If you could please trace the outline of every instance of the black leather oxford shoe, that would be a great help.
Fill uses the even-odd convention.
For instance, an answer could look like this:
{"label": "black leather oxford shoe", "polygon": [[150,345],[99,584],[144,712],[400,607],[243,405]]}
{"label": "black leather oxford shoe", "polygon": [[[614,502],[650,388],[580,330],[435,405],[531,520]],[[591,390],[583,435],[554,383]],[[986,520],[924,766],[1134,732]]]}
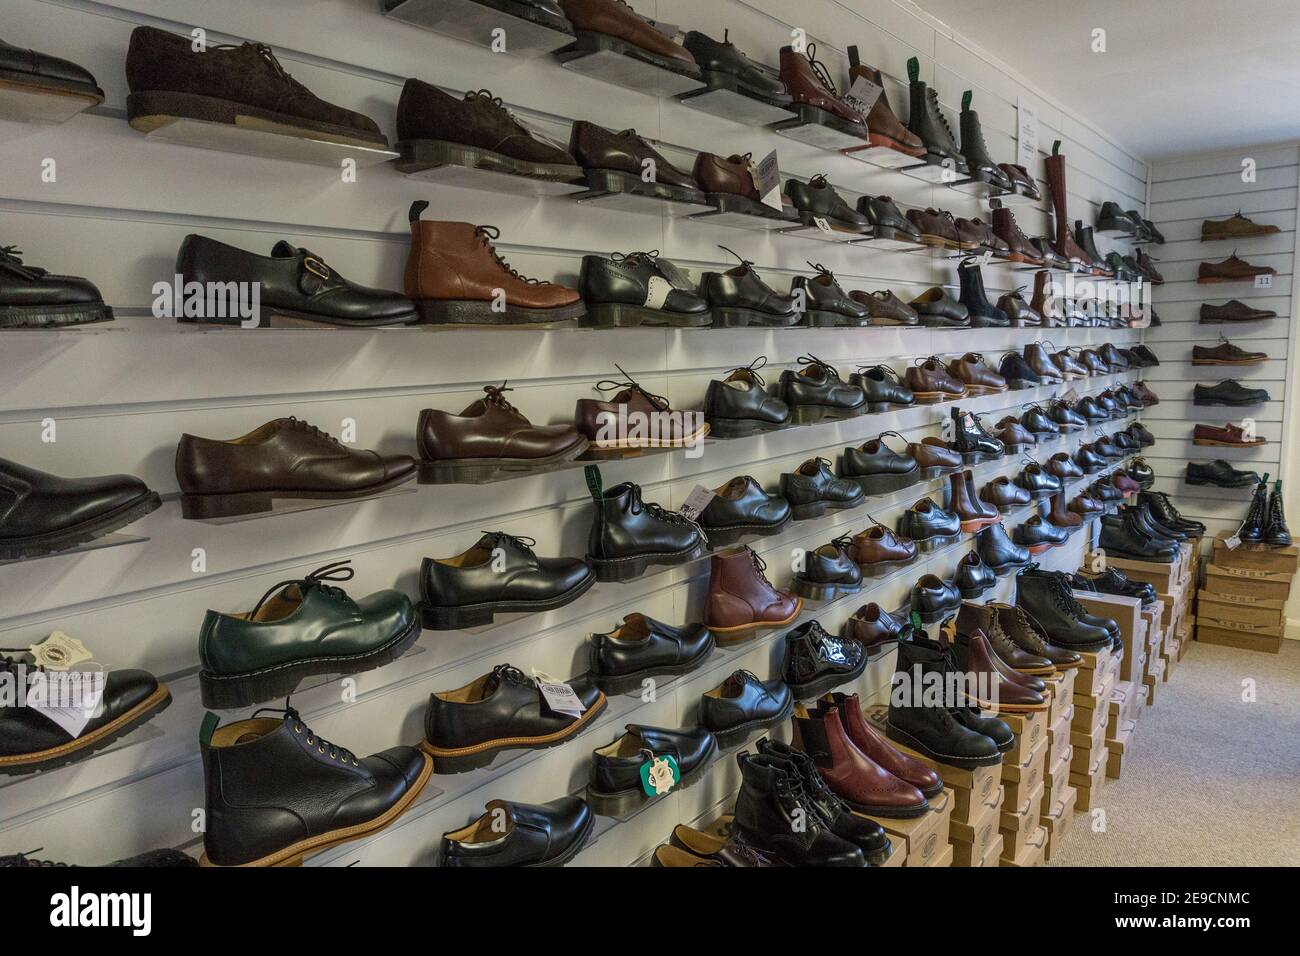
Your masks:
{"label": "black leather oxford shoe", "polygon": [[822,264],[809,262],[817,274],[811,277],[799,275],[792,280],[791,291],[796,300],[802,300],[804,315],[804,324],[811,327],[861,327],[870,325],[870,311],[867,306],[847,295],[840,286],[834,274]]}
{"label": "black leather oxford shoe", "polygon": [[804,553],[801,569],[795,572],[792,590],[803,597],[817,601],[827,601],[859,591],[862,586],[862,572],[847,551],[851,539],[843,537]]}
{"label": "black leather oxford shoe", "polygon": [[[0,246],[0,328],[53,328],[110,321],[114,318],[112,309],[105,304],[98,289],[88,280],[78,277],[51,274],[44,269],[23,264],[20,250],[13,246]],[[3,86],[3,70],[0,68],[0,86]]]}
{"label": "black leather oxford shoe", "polygon": [[793,709],[794,699],[789,687],[780,677],[762,682],[748,670],[737,670],[718,686],[704,693],[700,702],[700,722],[713,733],[720,747],[725,749],[740,743],[754,733],[783,721],[789,717]]}
{"label": "black leather oxford shoe", "polygon": [[137,478],[123,475],[86,478],[62,478],[0,458],[0,560],[18,560],[62,551],[104,536],[133,522],[162,506],[160,497]]}
{"label": "black leather oxford shoe", "polygon": [[710,307],[714,327],[726,328],[751,326],[783,327],[795,324],[800,319],[792,295],[778,293],[766,284],[753,268],[753,262],[736,255],[741,264],[725,272],[705,272],[701,278],[700,288]]}
{"label": "black leather oxford shoe", "polygon": [[580,852],[592,832],[594,820],[590,809],[580,797],[567,796],[541,805],[532,805],[495,800],[486,803],[484,814],[464,828],[443,834],[440,844],[439,862],[441,867],[550,867],[563,866]]}
{"label": "black leather oxford shoe", "polygon": [[[698,780],[718,750],[717,741],[709,730],[701,727],[670,729],[628,724],[624,734],[610,744],[593,751],[587,799],[592,811],[603,816],[624,817],[655,797],[688,786]],[[648,781],[643,781],[642,767],[671,756],[677,770],[676,779],[667,781],[668,788],[647,794]]]}
{"label": "black leather oxford shoe", "polygon": [[830,509],[839,510],[857,507],[865,500],[865,494],[856,481],[837,477],[831,471],[829,462],[821,457],[803,462],[797,470],[780,476],[780,492],[791,504],[793,517],[799,521],[822,516]]}
{"label": "black leather oxford shoe", "polygon": [[692,624],[676,627],[662,623],[639,613],[633,613],[624,617],[619,627],[608,633],[592,634],[590,640],[590,677],[605,694],[623,694],[639,688],[647,678],[688,673],[705,662],[715,647],[713,634],[703,624]]}
{"label": "black leather oxford shoe", "polygon": [[812,424],[825,419],[839,419],[855,417],[865,411],[866,399],[861,389],[843,381],[834,367],[812,355],[799,357],[798,364],[803,367],[797,372],[791,369],[783,371],[779,379],[779,395],[791,409],[793,424]]}
{"label": "black leather oxford shoe", "polygon": [[461,554],[445,559],[425,558],[422,563],[420,581],[423,627],[433,630],[452,630],[491,623],[496,613],[529,613],[557,609],[570,603],[586,592],[595,582],[595,574],[583,559],[563,557],[550,558],[537,556],[532,549],[537,544],[534,540],[497,531],[483,535],[475,545]]}
{"label": "black leather oxford shoe", "polygon": [[867,402],[867,412],[884,412],[896,407],[907,407],[915,404],[915,398],[911,390],[900,379],[892,367],[885,365],[878,365],[867,367],[863,366],[850,375],[850,384],[862,389]]}
{"label": "black leather oxford shoe", "polygon": [[996,584],[996,575],[993,569],[985,563],[976,549],[964,556],[957,566],[954,582],[963,599],[972,600],[985,592]]}
{"label": "black leather oxford shoe", "polygon": [[757,372],[767,361],[765,356],[759,356],[750,365],[733,369],[725,379],[711,380],[707,389],[703,409],[705,420],[710,427],[710,435],[719,438],[745,437],[785,427],[790,424],[790,409],[783,400],[767,394],[764,378]]}
{"label": "black leather oxford shoe", "polygon": [[252,718],[221,727],[215,714],[207,714],[199,736],[207,792],[204,864],[215,866],[290,866],[300,864],[304,857],[383,829],[399,817],[417,797],[433,772],[433,762],[414,747],[395,747],[364,759],[316,735],[291,708],[280,718]]}
{"label": "black leather oxford shoe", "polygon": [[[317,255],[282,240],[275,244],[269,257],[260,256],[193,233],[185,238],[177,255],[176,271],[188,283],[198,283],[205,289],[257,284],[259,296],[257,315],[242,316],[239,310],[228,306],[208,315],[206,297],[200,315],[191,315],[188,308],[176,316],[178,321],[239,326],[244,321],[256,327],[289,327],[318,323],[340,326],[371,327],[414,324],[420,318],[413,303],[400,293],[364,287],[349,282]],[[251,299],[242,304],[251,311]]]}
{"label": "black leather oxford shoe", "polygon": [[97,105],[104,101],[104,94],[89,71],[73,62],[29,49],[23,49],[0,40],[0,85],[26,92],[64,95],[85,100],[87,105]]}
{"label": "black leather oxford shoe", "polygon": [[911,611],[918,616],[923,624],[932,624],[942,621],[956,613],[961,605],[962,598],[957,587],[933,574],[926,574],[918,580],[911,591]]}
{"label": "black leather oxford shoe", "polygon": [[540,749],[558,745],[581,731],[606,707],[607,699],[587,674],[566,682],[584,709],[580,717],[552,710],[538,682],[510,664],[502,664],[463,687],[431,694],[426,713],[424,751],[432,755],[438,773],[461,773],[488,765],[501,750]]}
{"label": "black leather oxford shoe", "polygon": [[1003,575],[1014,569],[1026,566],[1031,560],[1028,550],[1012,541],[1001,522],[980,530],[975,537],[976,547],[983,562],[998,575]]}
{"label": "black leather oxford shoe", "polygon": [[752,476],[737,476],[719,488],[699,516],[699,523],[708,536],[711,547],[716,548],[736,543],[743,538],[751,535],[764,536],[779,533],[791,521],[792,506],[782,495],[767,492]]}
{"label": "black leather oxford shoe", "polygon": [[[142,670],[108,671],[104,680],[101,708],[75,736],[28,703],[0,706],[0,775],[17,775],[53,769],[82,759],[123,737],[161,713],[171,702],[170,690],[152,675]],[[77,693],[81,672],[44,672],[20,659],[0,655],[0,679],[22,680],[25,690],[33,679],[45,681],[52,691],[62,688],[61,681],[66,679],[68,693]],[[87,683],[81,689],[92,690]]]}
{"label": "black leather oxford shoe", "polygon": [[710,87],[736,90],[775,103],[790,103],[790,97],[783,82],[769,69],[761,66],[750,59],[724,36],[724,41],[717,41],[701,32],[692,30],[685,35],[683,45],[692,55]]}
{"label": "black leather oxford shoe", "polygon": [[1235,468],[1225,460],[1219,459],[1207,463],[1189,462],[1186,471],[1186,483],[1192,485],[1212,485],[1224,488],[1238,488],[1251,487],[1260,483],[1259,474],[1252,470],[1243,470]]}

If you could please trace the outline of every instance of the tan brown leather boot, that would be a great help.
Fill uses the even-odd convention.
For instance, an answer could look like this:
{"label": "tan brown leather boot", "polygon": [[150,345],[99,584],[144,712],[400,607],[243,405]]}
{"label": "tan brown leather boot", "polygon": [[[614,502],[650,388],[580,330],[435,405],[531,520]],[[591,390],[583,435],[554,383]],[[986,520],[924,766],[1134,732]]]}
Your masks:
{"label": "tan brown leather boot", "polygon": [[776,590],[765,576],[765,564],[749,547],[738,547],[711,556],[709,589],[704,617],[705,622],[720,644],[733,643],[754,635],[759,629],[775,629],[790,625],[802,610],[803,599],[789,592]]}
{"label": "tan brown leather boot", "polygon": [[1086,253],[1076,242],[1071,232],[1067,206],[1067,191],[1065,175],[1065,156],[1059,153],[1060,141],[1056,141],[1053,146],[1053,153],[1045,160],[1053,206],[1056,237],[1053,247],[1057,253],[1070,261],[1072,265],[1088,263],[1089,259]]}
{"label": "tan brown leather boot", "polygon": [[417,200],[409,211],[412,240],[405,273],[405,294],[414,301],[423,322],[433,324],[462,324],[487,325],[549,323],[575,320],[586,314],[577,289],[522,276],[507,264],[492,244],[499,234],[495,227],[462,222],[424,221],[419,217],[429,203]]}
{"label": "tan brown leather boot", "polygon": [[920,137],[913,133],[898,119],[889,102],[880,71],[859,61],[857,45],[850,45],[847,50],[850,62],[849,76],[851,85],[858,77],[863,77],[881,87],[882,91],[866,116],[870,143],[874,146],[884,146],[917,158],[925,156],[925,147]]}
{"label": "tan brown leather boot", "polygon": [[1036,311],[1042,317],[1044,325],[1048,327],[1064,327],[1067,322],[1060,300],[1054,294],[1049,294],[1051,283],[1051,274],[1049,270],[1039,270],[1035,276],[1034,292],[1029,306]]}

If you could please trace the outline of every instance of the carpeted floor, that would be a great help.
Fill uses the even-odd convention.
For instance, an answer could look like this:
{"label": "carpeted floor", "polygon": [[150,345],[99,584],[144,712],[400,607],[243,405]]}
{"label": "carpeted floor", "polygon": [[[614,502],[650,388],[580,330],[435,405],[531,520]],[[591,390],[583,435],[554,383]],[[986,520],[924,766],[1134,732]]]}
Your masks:
{"label": "carpeted floor", "polygon": [[[1297,866],[1300,858],[1300,641],[1284,641],[1280,655],[1263,654],[1194,642],[1138,723],[1135,750],[1126,760],[1121,780],[1108,780],[1099,804],[1105,818],[1078,813],[1063,853],[1051,865],[1076,866]],[[1254,680],[1255,702],[1243,702],[1244,680]]]}

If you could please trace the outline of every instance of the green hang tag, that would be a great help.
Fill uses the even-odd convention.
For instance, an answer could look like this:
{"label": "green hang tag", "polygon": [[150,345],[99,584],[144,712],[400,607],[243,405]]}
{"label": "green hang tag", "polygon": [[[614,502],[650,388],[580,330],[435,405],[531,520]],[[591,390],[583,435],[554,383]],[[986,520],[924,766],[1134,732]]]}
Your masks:
{"label": "green hang tag", "polygon": [[1266,485],[1269,479],[1269,473],[1264,473],[1262,480],[1262,483]]}
{"label": "green hang tag", "polygon": [[1055,155],[1059,154],[1060,150],[1061,142],[1060,140],[1055,140],[1053,144],[1052,150],[1052,154]]}
{"label": "green hang tag", "polygon": [[908,61],[907,66],[909,78],[911,82],[915,82],[919,80],[920,71],[919,58],[915,57],[911,57]]}
{"label": "green hang tag", "polygon": [[600,500],[603,493],[603,486],[599,469],[597,465],[587,465],[584,469],[584,475],[589,491],[593,499]]}
{"label": "green hang tag", "polygon": [[200,731],[200,743],[203,748],[210,744],[212,737],[220,722],[220,718],[215,714],[211,712],[207,712],[204,717]]}
{"label": "green hang tag", "polygon": [[962,111],[969,111],[973,97],[973,91],[968,90],[964,92],[962,100]]}
{"label": "green hang tag", "polygon": [[647,796],[654,797],[669,793],[680,783],[681,775],[677,761],[670,755],[659,756],[650,754],[641,766],[639,771],[643,790]]}
{"label": "green hang tag", "polygon": [[922,629],[922,622],[918,612],[913,611],[910,615],[910,623],[913,629],[918,631]]}

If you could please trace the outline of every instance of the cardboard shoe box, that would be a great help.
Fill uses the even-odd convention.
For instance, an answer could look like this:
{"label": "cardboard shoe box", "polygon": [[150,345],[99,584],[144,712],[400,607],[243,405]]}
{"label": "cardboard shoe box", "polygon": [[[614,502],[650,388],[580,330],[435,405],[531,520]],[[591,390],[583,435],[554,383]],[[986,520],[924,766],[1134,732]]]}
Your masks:
{"label": "cardboard shoe box", "polygon": [[1228,567],[1212,563],[1206,566],[1204,590],[1218,594],[1225,594],[1247,599],[1280,601],[1284,602],[1288,599],[1293,575],[1285,571],[1265,571]]}
{"label": "cardboard shoe box", "polygon": [[930,810],[920,816],[906,819],[878,817],[870,817],[885,829],[894,845],[896,855],[901,845],[906,848],[906,856],[901,865],[908,867],[937,865],[948,849],[951,815],[954,803],[952,793],[946,789],[943,793],[929,800]]}
{"label": "cardboard shoe box", "polygon": [[1065,792],[1042,817],[1042,825],[1047,829],[1048,837],[1045,858],[1048,863],[1057,859],[1063,848],[1073,827],[1078,794],[1074,787],[1066,787]]}
{"label": "cardboard shoe box", "polygon": [[1015,741],[1011,749],[1003,753],[1004,766],[1008,763],[1018,763],[1032,752],[1039,744],[1047,739],[1050,709],[1027,714],[997,714],[996,716],[1008,725],[1015,736]]}
{"label": "cardboard shoe box", "polygon": [[995,804],[981,807],[972,821],[968,822],[953,819],[950,823],[949,840],[954,850],[954,866],[977,866],[987,855],[990,847],[999,833],[999,824],[1003,804],[1002,791],[999,787],[999,797]]}
{"label": "cardboard shoe box", "polygon": [[1216,537],[1213,544],[1212,563],[1222,568],[1285,574],[1293,577],[1300,565],[1300,547],[1293,545],[1281,548],[1262,545],[1240,544],[1234,548],[1228,548],[1228,541],[1232,535],[1227,532],[1220,532]]}
{"label": "cardboard shoe box", "polygon": [[1011,857],[1018,855],[1034,831],[1038,828],[1042,810],[1043,796],[1046,790],[1041,778],[1037,785],[1025,795],[1023,802],[1011,813],[1006,809],[1001,813],[997,824],[1003,837],[1003,855]]}
{"label": "cardboard shoe box", "polygon": [[1047,838],[1047,829],[1040,824],[1026,839],[1020,852],[1011,857],[1007,855],[1005,843],[1002,857],[999,864],[1004,867],[1035,867],[1044,865],[1045,861]]}
{"label": "cardboard shoe box", "polygon": [[1079,772],[1072,769],[1069,775],[1069,783],[1078,790],[1078,810],[1087,811],[1098,802],[1105,783],[1106,765],[1109,752],[1103,747],[1086,773]]}

